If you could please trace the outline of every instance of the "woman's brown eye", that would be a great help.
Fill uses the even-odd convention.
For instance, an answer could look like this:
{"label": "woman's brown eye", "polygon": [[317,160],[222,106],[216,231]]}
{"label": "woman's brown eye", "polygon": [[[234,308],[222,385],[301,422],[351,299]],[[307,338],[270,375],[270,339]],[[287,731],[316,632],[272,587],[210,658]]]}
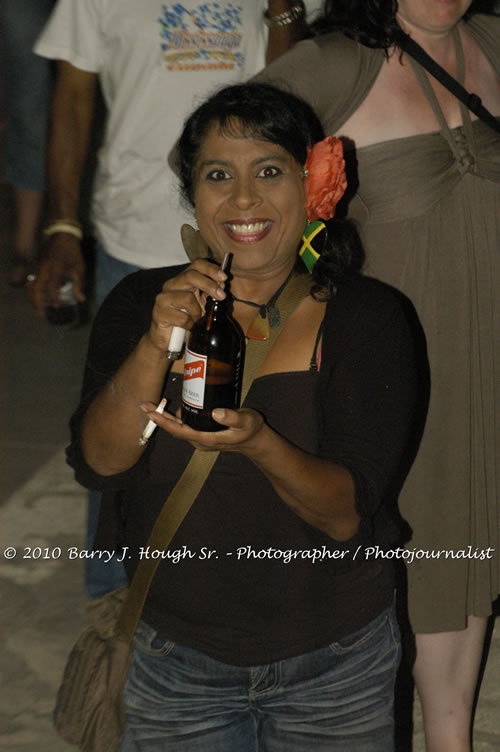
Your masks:
{"label": "woman's brown eye", "polygon": [[280,172],[277,167],[271,166],[267,166],[263,168],[262,169],[259,174],[261,177],[268,178],[276,177]]}
{"label": "woman's brown eye", "polygon": [[228,173],[224,170],[220,169],[210,172],[207,176],[209,180],[217,181],[221,181],[226,179],[229,177]]}

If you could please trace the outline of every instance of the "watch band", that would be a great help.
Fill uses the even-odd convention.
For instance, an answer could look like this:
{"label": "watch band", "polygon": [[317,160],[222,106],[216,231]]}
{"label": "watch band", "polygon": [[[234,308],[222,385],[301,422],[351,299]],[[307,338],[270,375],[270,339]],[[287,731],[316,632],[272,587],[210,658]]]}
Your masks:
{"label": "watch band", "polygon": [[283,26],[290,24],[304,17],[305,13],[304,2],[300,2],[293,5],[290,9],[275,16],[269,16],[266,11],[264,14],[264,22],[267,27],[271,28]]}

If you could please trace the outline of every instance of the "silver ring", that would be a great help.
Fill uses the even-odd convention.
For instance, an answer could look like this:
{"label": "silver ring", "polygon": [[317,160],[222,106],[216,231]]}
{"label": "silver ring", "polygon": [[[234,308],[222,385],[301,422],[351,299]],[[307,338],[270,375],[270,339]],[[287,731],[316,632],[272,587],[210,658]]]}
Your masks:
{"label": "silver ring", "polygon": [[35,274],[31,273],[27,275],[26,276],[26,281],[28,282],[32,282],[36,281],[37,278]]}

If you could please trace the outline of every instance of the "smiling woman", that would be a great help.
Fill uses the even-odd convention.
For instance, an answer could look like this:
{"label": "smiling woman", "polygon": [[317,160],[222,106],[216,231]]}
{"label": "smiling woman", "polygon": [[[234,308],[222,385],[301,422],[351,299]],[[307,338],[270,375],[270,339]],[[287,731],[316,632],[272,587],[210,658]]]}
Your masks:
{"label": "smiling woman", "polygon": [[[320,192],[326,222],[320,229],[320,255],[312,271],[311,292],[300,299],[268,353],[240,410],[214,409],[212,416],[224,429],[214,433],[195,431],[174,416],[180,401],[182,361],[176,363],[165,385],[166,351],[173,325],[190,329],[201,316],[207,295],[221,299],[231,295],[233,315],[245,332],[254,317],[276,305],[297,277],[308,278],[298,254],[309,211],[320,211],[309,189],[315,169],[315,145],[324,135],[313,111],[301,100],[266,85],[251,84],[223,89],[190,116],[179,142],[184,194],[190,199],[211,255],[187,266],[143,271],[126,278],[111,294],[96,317],[91,339],[81,402],[73,418],[69,459],[81,483],[107,491],[105,508],[126,521],[120,542],[128,548],[127,572],[132,576],[156,518],[196,447],[206,452],[221,451],[207,480],[171,545],[194,553],[173,566],[166,560],[160,564],[139,624],[125,697],[127,720],[123,750],[279,750],[302,752],[311,742],[319,752],[388,752],[392,747],[392,695],[400,648],[394,609],[394,575],[391,557],[375,560],[366,553],[376,545],[385,551],[398,543],[402,532],[394,512],[394,497],[408,459],[417,388],[414,335],[403,299],[388,287],[358,275],[361,248],[355,232],[346,221],[331,218],[345,183],[339,150],[331,163],[334,191]],[[159,427],[145,449],[138,440],[148,417]],[[227,252],[234,254],[230,280],[216,263]],[[153,412],[163,390],[168,399],[169,413]],[[98,545],[103,546],[110,529],[102,529]]]}
{"label": "smiling woman", "polygon": [[[287,277],[296,259],[297,246],[306,222],[304,182],[301,165],[285,149],[268,141],[249,139],[241,131],[238,137],[238,123],[234,122],[231,135],[224,134],[217,123],[212,125],[206,136],[195,167],[196,178],[194,200],[196,217],[200,231],[218,260],[226,251],[233,254],[232,271],[236,278],[233,288],[240,276],[255,277],[262,270]],[[252,297],[253,292],[234,289],[235,293],[241,297]]]}

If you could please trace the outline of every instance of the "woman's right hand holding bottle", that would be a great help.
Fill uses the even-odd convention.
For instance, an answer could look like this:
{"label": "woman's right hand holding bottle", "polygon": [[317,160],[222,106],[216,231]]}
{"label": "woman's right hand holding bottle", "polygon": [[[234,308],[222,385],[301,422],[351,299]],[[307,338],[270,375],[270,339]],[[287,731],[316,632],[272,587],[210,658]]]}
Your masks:
{"label": "woman's right hand holding bottle", "polygon": [[173,326],[189,330],[198,319],[203,315],[207,295],[219,300],[226,298],[224,287],[227,276],[217,265],[205,259],[198,259],[177,276],[165,282],[161,291],[156,297],[153,309],[150,328],[146,335],[150,342],[155,347],[163,352],[167,351],[169,344]]}

